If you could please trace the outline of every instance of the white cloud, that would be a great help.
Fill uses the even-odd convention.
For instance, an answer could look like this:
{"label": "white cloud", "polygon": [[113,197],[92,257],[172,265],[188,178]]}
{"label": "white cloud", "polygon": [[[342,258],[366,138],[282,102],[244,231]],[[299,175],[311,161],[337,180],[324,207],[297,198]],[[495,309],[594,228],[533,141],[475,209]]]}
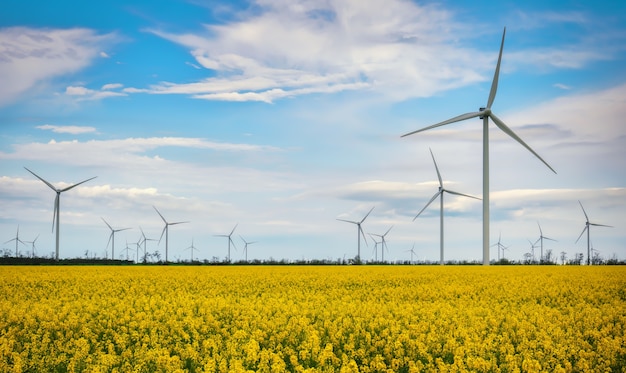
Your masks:
{"label": "white cloud", "polygon": [[97,56],[100,46],[110,42],[113,38],[113,34],[99,35],[92,30],[80,28],[68,29],[42,29],[22,27],[12,27],[0,29],[0,79],[3,83],[0,89],[0,106],[9,104],[38,85],[46,82],[53,78],[72,73],[87,67]]}
{"label": "white cloud", "polygon": [[119,83],[109,83],[111,84],[106,84],[101,87],[102,90],[105,90],[118,89],[123,87],[123,84]]}
{"label": "white cloud", "polygon": [[150,88],[149,93],[169,93],[190,94],[199,99],[271,102],[275,99],[313,93],[324,93],[358,89],[376,89],[385,95],[400,99],[411,97],[431,95],[436,92],[484,79],[475,69],[486,58],[467,49],[446,46],[453,37],[453,29],[460,27],[454,23],[450,13],[434,5],[422,6],[405,1],[367,2],[336,1],[319,3],[297,2],[286,4],[282,1],[261,1],[257,3],[261,11],[247,17],[239,16],[240,21],[227,24],[206,26],[206,34],[174,34],[159,30],[149,30],[154,34],[188,47],[199,65],[217,72],[217,76],[193,84],[180,84],[165,82]]}
{"label": "white cloud", "polygon": [[76,97],[77,100],[82,101],[89,101],[98,100],[106,98],[113,97],[127,96],[126,92],[120,92],[110,91],[113,89],[121,87],[121,85],[115,84],[107,84],[102,87],[102,90],[94,90],[81,86],[70,86],[66,87],[65,93],[66,95]]}
{"label": "white cloud", "polygon": [[50,130],[56,133],[82,134],[88,133],[92,133],[96,132],[96,128],[89,126],[63,126],[51,125],[47,124],[45,125],[37,126],[36,128],[44,130]]}

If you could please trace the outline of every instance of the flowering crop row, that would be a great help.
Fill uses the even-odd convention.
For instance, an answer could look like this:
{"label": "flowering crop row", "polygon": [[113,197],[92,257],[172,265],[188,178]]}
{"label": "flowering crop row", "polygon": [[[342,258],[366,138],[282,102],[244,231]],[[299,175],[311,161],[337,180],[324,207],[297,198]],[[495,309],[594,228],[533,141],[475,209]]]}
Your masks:
{"label": "flowering crop row", "polygon": [[461,267],[387,266],[317,267],[153,267],[0,267],[0,372],[283,372],[465,372],[545,372],[626,371],[626,267]]}

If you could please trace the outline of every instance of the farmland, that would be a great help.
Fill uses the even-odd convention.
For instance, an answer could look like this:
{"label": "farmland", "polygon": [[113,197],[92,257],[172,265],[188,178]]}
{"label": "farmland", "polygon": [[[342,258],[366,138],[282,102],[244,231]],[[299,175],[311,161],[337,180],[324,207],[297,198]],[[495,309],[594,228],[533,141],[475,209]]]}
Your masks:
{"label": "farmland", "polygon": [[54,266],[48,267],[0,267],[0,372],[193,372],[294,371],[323,372],[446,371],[537,372],[626,371],[626,267],[537,266],[511,267],[348,266],[330,267],[255,266],[191,267],[162,266],[142,267]]}

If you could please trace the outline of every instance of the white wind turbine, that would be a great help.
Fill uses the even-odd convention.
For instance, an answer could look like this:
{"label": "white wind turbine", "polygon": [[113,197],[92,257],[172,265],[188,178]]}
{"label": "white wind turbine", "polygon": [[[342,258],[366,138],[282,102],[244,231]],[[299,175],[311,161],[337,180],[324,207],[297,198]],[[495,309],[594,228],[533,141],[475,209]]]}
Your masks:
{"label": "white wind turbine", "polygon": [[372,211],[374,208],[373,206],[372,208],[365,216],[361,221],[353,221],[342,219],[337,219],[337,220],[346,222],[351,223],[357,225],[357,231],[358,247],[357,260],[359,263],[361,259],[360,252],[360,240],[361,236],[362,236],[367,246],[367,241],[363,231],[361,225],[369,215]]}
{"label": "white wind turbine", "polygon": [[88,181],[95,179],[96,177],[90,178],[62,189],[56,188],[50,183],[39,176],[32,171],[25,167],[24,168],[52,189],[56,194],[54,205],[53,220],[52,228],[54,231],[55,223],[56,221],[56,243],[55,260],[59,261],[59,254],[60,226],[60,197],[62,193],[71,189]]}
{"label": "white wind turbine", "polygon": [[162,238],[165,232],[166,242],[165,264],[166,263],[168,262],[168,238],[169,226],[172,225],[182,224],[185,223],[189,223],[189,221],[177,222],[167,222],[165,218],[163,216],[155,206],[153,206],[153,207],[165,224],[161,235],[159,240],[159,244]]}
{"label": "white wind turbine", "polygon": [[540,225],[539,222],[537,223],[540,231],[540,236],[536,242],[534,243],[540,242],[540,263],[543,262],[544,259],[543,254],[543,240],[545,239],[557,242],[554,239],[544,236]]}
{"label": "white wind turbine", "polygon": [[39,236],[38,234],[37,237],[32,241],[22,241],[25,243],[30,243],[32,245],[31,258],[34,258],[35,256],[35,244]]}
{"label": "white wind turbine", "polygon": [[377,256],[377,252],[378,244],[381,244],[382,242],[382,241],[380,242],[376,241],[375,237],[373,234],[369,233],[368,234],[374,243],[374,245],[373,252],[375,256],[375,261],[378,261]]}
{"label": "white wind turbine", "polygon": [[446,189],[444,188],[442,178],[435,160],[432,150],[429,149],[435,166],[439,182],[439,187],[438,191],[425,206],[415,217],[413,220],[414,222],[428,206],[438,197],[440,197],[440,264],[443,265],[444,263],[444,203],[443,199],[444,192],[449,193],[455,195],[467,197],[476,199],[480,201],[480,198]]}
{"label": "white wind turbine", "polygon": [[108,249],[108,245],[111,244],[112,250],[112,254],[111,259],[115,260],[114,254],[115,234],[116,233],[122,231],[132,229],[130,228],[114,229],[105,219],[101,217],[101,218],[111,231],[111,234],[109,235],[109,239],[107,243],[106,249]]}
{"label": "white wind turbine", "polygon": [[495,244],[490,247],[497,246],[498,254],[498,261],[500,261],[500,251],[502,251],[502,258],[504,258],[504,250],[507,250],[508,248],[508,247],[502,244],[501,241],[501,234],[500,232],[498,242]]}
{"label": "white wind turbine", "polygon": [[142,236],[142,240],[144,248],[144,260],[143,258],[144,263],[147,262],[147,241],[158,241],[155,239],[147,238],[145,235],[144,231],[142,229],[140,225],[140,229]]}
{"label": "white wind turbine", "polygon": [[556,174],[556,171],[516,134],[500,119],[490,110],[495,98],[498,85],[499,73],[505,36],[506,30],[505,27],[503,34],[498,60],[486,107],[480,109],[476,112],[466,113],[450,119],[418,130],[402,135],[403,137],[434,128],[456,122],[477,117],[483,120],[483,222],[483,265],[489,265],[489,224],[490,220],[489,207],[489,117],[495,123],[498,128],[514,139],[532,153]]}
{"label": "white wind turbine", "polygon": [[392,225],[385,233],[381,235],[377,234],[371,234],[373,235],[381,238],[381,261],[384,262],[384,252],[386,248],[388,252],[386,237],[386,236],[390,231],[393,227]]}
{"label": "white wind turbine", "polygon": [[534,242],[534,243],[530,240],[528,240],[531,246],[531,250],[532,260],[534,264],[535,260],[534,249],[539,246],[536,246],[537,241]]}
{"label": "white wind turbine", "polygon": [[247,256],[248,252],[248,245],[252,244],[257,243],[257,241],[253,241],[249,242],[245,240],[241,235],[240,237],[241,239],[244,243],[244,249],[243,249],[245,256],[245,261],[248,262]]}
{"label": "white wind turbine", "polygon": [[411,254],[411,264],[413,264],[413,256],[416,255],[415,250],[414,252],[415,243],[414,243],[411,249],[412,250],[405,250],[406,252],[410,252]]}
{"label": "white wind turbine", "polygon": [[185,249],[185,250],[190,249],[191,255],[191,263],[193,263],[193,254],[194,250],[198,250],[194,245],[194,240],[192,237],[192,241],[190,246]]}
{"label": "white wind turbine", "polygon": [[226,234],[218,235],[214,235],[217,237],[227,237],[228,239],[228,254],[227,261],[230,262],[231,260],[231,244],[236,250],[236,246],[233,240],[232,241],[232,236],[234,232],[238,225],[237,223],[229,234],[225,235]]}
{"label": "white wind turbine", "polygon": [[588,254],[587,265],[591,265],[590,238],[590,226],[592,226],[612,227],[612,226],[594,223],[591,223],[581,202],[579,200],[579,203],[582,209],[586,219],[585,227],[579,236],[575,243],[577,243],[585,232],[586,230],[587,232],[587,244]]}
{"label": "white wind turbine", "polygon": [[3,243],[5,243],[5,244],[10,242],[15,241],[15,256],[17,259],[19,253],[18,248],[18,244],[21,243],[25,246],[25,242],[20,239],[19,236],[19,226],[18,224],[17,231],[15,238],[9,240]]}

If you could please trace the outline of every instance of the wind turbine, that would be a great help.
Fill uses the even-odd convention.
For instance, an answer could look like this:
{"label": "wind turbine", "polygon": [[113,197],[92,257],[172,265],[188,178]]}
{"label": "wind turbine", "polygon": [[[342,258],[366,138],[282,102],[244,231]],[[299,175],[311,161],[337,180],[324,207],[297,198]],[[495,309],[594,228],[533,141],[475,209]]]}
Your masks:
{"label": "wind turbine", "polygon": [[586,230],[587,232],[587,242],[588,256],[587,265],[591,265],[590,240],[590,226],[592,226],[612,227],[612,226],[594,223],[591,223],[581,202],[579,200],[579,203],[582,209],[586,219],[585,227],[579,236],[575,243],[577,243],[585,232]]}
{"label": "wind turbine", "polygon": [[480,198],[446,189],[443,186],[442,178],[435,160],[432,150],[429,149],[435,166],[439,182],[439,187],[438,191],[425,206],[415,217],[413,220],[414,222],[426,208],[438,197],[440,197],[440,264],[443,265],[444,263],[444,212],[443,205],[444,207],[443,197],[445,192],[455,195],[463,196],[480,200]]}
{"label": "wind turbine", "polygon": [[112,254],[111,258],[115,261],[114,253],[115,233],[122,231],[131,229],[132,228],[113,229],[110,224],[107,223],[105,219],[101,217],[101,218],[111,231],[108,242],[107,243],[107,249],[109,244],[111,244],[112,248]]}
{"label": "wind turbine", "polygon": [[47,185],[54,191],[56,192],[56,196],[54,204],[53,221],[52,228],[54,231],[55,223],[56,221],[56,245],[55,258],[58,262],[59,258],[59,240],[60,232],[59,228],[60,224],[60,197],[62,193],[71,189],[86,182],[96,178],[97,177],[93,177],[72,185],[68,187],[61,189],[55,187],[50,183],[39,176],[32,171],[25,167],[24,168]]}
{"label": "wind turbine", "polygon": [[538,247],[536,245],[537,241],[534,242],[534,243],[530,240],[527,241],[530,243],[531,247],[532,259],[533,263],[535,262],[534,249],[534,248]]}
{"label": "wind turbine", "polygon": [[166,241],[166,250],[165,263],[169,262],[168,261],[168,237],[169,227],[170,225],[174,225],[186,223],[189,223],[189,221],[177,222],[167,222],[165,218],[163,216],[154,205],[153,207],[162,219],[165,224],[161,235],[159,240],[159,244],[162,238],[164,233],[165,233]]}
{"label": "wind turbine", "polygon": [[229,263],[231,261],[231,257],[230,253],[231,249],[231,244],[232,242],[232,246],[236,248],[234,241],[232,239],[232,235],[237,227],[238,225],[237,223],[229,234],[227,235],[221,234],[223,235],[214,235],[217,237],[227,237],[228,239],[228,255],[227,259]]}
{"label": "wind turbine", "polygon": [[381,261],[384,262],[384,252],[386,248],[388,252],[388,250],[386,240],[386,236],[390,231],[393,227],[392,225],[384,234],[380,235],[376,234],[371,234],[373,235],[381,238]]}
{"label": "wind turbine", "polygon": [[410,252],[411,254],[411,264],[413,264],[413,256],[416,255],[414,250],[415,244],[416,243],[414,243],[411,250],[405,250],[406,252]]}
{"label": "wind turbine", "polygon": [[19,256],[18,245],[19,243],[23,243],[21,244],[25,245],[24,240],[23,242],[20,238],[19,240],[19,226],[18,224],[17,230],[16,237],[5,242],[3,243],[5,244],[10,242],[15,241],[15,256],[16,258]]}
{"label": "wind turbine", "polygon": [[190,246],[185,249],[185,250],[190,249],[191,255],[191,261],[189,262],[193,263],[193,254],[194,250],[197,250],[194,245],[194,240],[192,237],[192,241]]}
{"label": "wind turbine", "polygon": [[244,243],[244,249],[243,249],[245,256],[245,261],[248,262],[247,255],[248,251],[247,250],[248,245],[256,243],[256,241],[248,242],[241,236],[240,237],[241,239]]}
{"label": "wind turbine", "polygon": [[543,260],[543,240],[545,239],[557,242],[553,239],[545,236],[543,236],[542,230],[540,225],[539,222],[537,223],[540,231],[540,236],[538,240],[534,243],[540,242],[540,256],[540,264]]}
{"label": "wind turbine", "polygon": [[29,243],[33,246],[32,247],[31,257],[34,258],[35,247],[35,243],[37,240],[39,236],[39,235],[32,241],[22,241],[25,243]]}
{"label": "wind turbine", "polygon": [[498,262],[500,259],[500,251],[501,249],[504,256],[504,250],[508,248],[502,244],[501,241],[501,234],[500,232],[499,238],[497,243],[493,245],[490,247],[497,246],[498,254]]}
{"label": "wind turbine", "polygon": [[147,238],[145,235],[144,231],[142,229],[140,225],[140,229],[142,236],[142,241],[144,245],[144,264],[147,260],[147,241],[158,241],[155,239]]}
{"label": "wind turbine", "polygon": [[377,256],[377,252],[378,244],[381,243],[382,243],[382,241],[380,242],[376,241],[374,234],[368,233],[368,234],[374,243],[373,253],[375,254],[375,261],[378,261]]}
{"label": "wind turbine", "polygon": [[486,107],[480,109],[476,112],[466,113],[450,119],[418,130],[402,135],[403,137],[434,128],[456,122],[477,117],[483,120],[483,222],[483,265],[489,265],[489,225],[490,220],[489,201],[489,117],[496,125],[496,126],[523,146],[538,158],[551,170],[556,174],[556,171],[531,148],[500,119],[490,110],[496,95],[498,85],[499,73],[505,36],[506,28],[504,29],[498,60]]}
{"label": "wind turbine", "polygon": [[353,221],[342,219],[337,219],[337,220],[346,222],[351,223],[357,225],[357,231],[358,247],[357,260],[359,263],[361,259],[360,252],[360,240],[361,236],[362,236],[367,246],[367,241],[363,231],[361,225],[369,215],[371,213],[375,206],[365,215],[365,217],[360,221]]}

